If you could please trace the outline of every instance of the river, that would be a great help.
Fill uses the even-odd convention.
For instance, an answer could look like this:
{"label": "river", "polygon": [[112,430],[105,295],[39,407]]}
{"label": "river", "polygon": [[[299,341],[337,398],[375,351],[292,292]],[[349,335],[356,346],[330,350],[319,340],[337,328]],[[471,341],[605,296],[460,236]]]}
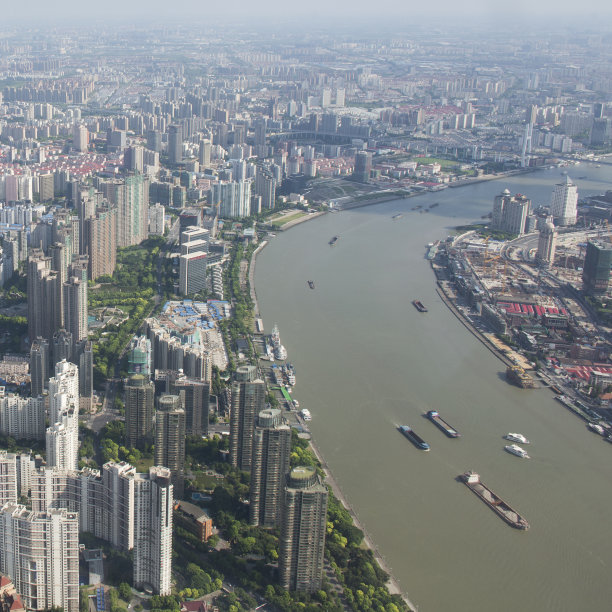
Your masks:
{"label": "river", "polygon": [[[268,333],[276,322],[298,376],[293,395],[312,413],[311,431],[336,480],[401,586],[421,611],[540,611],[610,610],[612,598],[612,540],[607,522],[612,504],[612,446],[588,431],[582,422],[554,400],[550,390],[522,391],[504,380],[505,367],[461,325],[436,294],[434,276],[424,256],[426,242],[445,238],[452,226],[475,221],[492,209],[493,197],[505,188],[524,194],[536,203],[548,203],[553,185],[565,178],[557,168],[319,217],[276,236],[258,257],[255,277],[259,307]],[[470,468],[480,473],[483,481],[527,518],[532,528],[524,533],[508,527],[455,477]],[[567,169],[584,196],[612,189],[612,168],[584,164]],[[503,434],[520,431],[531,440],[529,461],[505,453]],[[421,415],[434,408],[463,434],[461,439],[448,439]],[[433,447],[429,453],[421,452],[395,430],[397,424],[409,424]],[[421,315],[410,303],[417,297],[430,311]],[[428,214],[410,209],[439,202]],[[334,248],[327,245],[333,235],[341,236]],[[309,290],[306,279],[315,279],[316,290]]]}

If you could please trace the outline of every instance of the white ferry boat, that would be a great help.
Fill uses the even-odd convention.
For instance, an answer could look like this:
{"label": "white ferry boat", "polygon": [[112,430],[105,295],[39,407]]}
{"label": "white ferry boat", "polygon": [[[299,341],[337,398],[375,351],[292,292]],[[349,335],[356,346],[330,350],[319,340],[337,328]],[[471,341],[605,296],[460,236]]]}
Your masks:
{"label": "white ferry boat", "polygon": [[526,451],[522,448],[515,444],[511,444],[513,445],[507,445],[503,448],[509,453],[515,455],[522,458],[530,458]]}
{"label": "white ferry boat", "polygon": [[509,433],[503,437],[507,440],[524,444],[529,444],[530,442],[525,436],[519,433]]}
{"label": "white ferry boat", "polygon": [[304,421],[310,421],[312,418],[311,414],[308,409],[304,409],[306,408],[302,409],[300,413]]}

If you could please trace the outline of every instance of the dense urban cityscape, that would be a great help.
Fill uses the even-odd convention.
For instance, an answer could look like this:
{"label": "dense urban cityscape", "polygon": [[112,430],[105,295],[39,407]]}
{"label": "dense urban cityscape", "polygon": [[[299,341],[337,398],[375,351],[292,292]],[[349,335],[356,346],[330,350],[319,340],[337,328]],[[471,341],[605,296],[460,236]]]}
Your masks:
{"label": "dense urban cityscape", "polygon": [[[460,580],[446,571],[437,578],[448,583],[445,604],[434,586],[388,560],[417,553],[383,544],[386,518],[361,520],[360,491],[368,488],[386,507],[398,504],[366,477],[358,484],[330,467],[343,434],[327,418],[318,380],[302,375],[320,362],[335,387],[379,386],[380,403],[395,406],[394,393],[367,372],[383,351],[346,328],[342,342],[363,359],[347,379],[330,353],[297,340],[306,313],[313,315],[333,341],[350,312],[321,300],[361,265],[356,284],[364,297],[353,318],[392,319],[391,297],[379,284],[387,265],[424,270],[426,280],[408,286],[401,327],[390,332],[412,353],[401,357],[407,372],[426,350],[412,329],[449,336],[464,334],[466,367],[495,387],[486,403],[539,404],[554,398],[568,431],[590,430],[592,438],[612,443],[612,310],[610,280],[612,257],[612,146],[612,35],[593,23],[589,28],[513,26],[503,31],[472,23],[462,29],[421,24],[299,31],[228,24],[168,23],[161,25],[0,26],[0,605],[2,611],[126,612],[277,610],[381,611],[493,608],[492,598],[451,594]],[[499,516],[490,516],[457,484],[471,515],[506,543],[547,531],[542,549],[560,538],[514,499],[523,500],[510,457],[499,471],[493,458],[484,484],[451,454],[466,444],[473,421],[454,405],[411,403],[414,387],[397,392],[411,410],[386,412],[381,420],[394,432],[393,448],[414,472],[443,445],[394,420],[426,415],[449,439],[441,461]],[[347,458],[358,475],[366,461],[404,481],[395,461],[355,440],[360,455]],[[282,326],[272,320],[262,269],[304,308],[280,307]],[[575,610],[575,605],[535,591],[524,610]],[[581,520],[606,514],[608,500],[588,490]],[[373,273],[367,265],[388,241],[402,262],[386,261]],[[401,521],[413,521],[428,489],[406,499]],[[472,351],[480,351],[501,376],[500,381],[471,365]],[[511,575],[496,586],[503,600],[522,588],[521,577]],[[602,598],[584,602],[584,609],[600,610],[612,594],[607,584],[597,584]],[[588,554],[605,568],[611,564],[605,524],[595,525],[609,555]],[[452,378],[436,355],[425,366],[439,372],[433,388]],[[358,424],[360,407],[347,399],[337,410]],[[534,463],[554,464],[529,433]],[[433,574],[442,548],[415,564]],[[377,236],[356,234],[365,223],[386,223]],[[320,271],[297,278],[292,260]],[[520,445],[501,446],[510,454],[531,458]],[[568,554],[567,568],[583,561],[575,547]],[[507,433],[507,441],[530,444],[523,434]],[[375,294],[376,311],[366,306],[368,292]],[[537,415],[547,426],[560,417]],[[497,609],[516,609],[510,599]],[[389,538],[398,529],[389,517]]]}

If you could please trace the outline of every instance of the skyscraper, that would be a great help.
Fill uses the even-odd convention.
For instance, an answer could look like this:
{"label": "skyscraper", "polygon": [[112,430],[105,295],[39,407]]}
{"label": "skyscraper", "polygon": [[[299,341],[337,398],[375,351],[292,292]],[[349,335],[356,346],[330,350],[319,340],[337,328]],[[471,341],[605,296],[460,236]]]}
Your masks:
{"label": "skyscraper", "polygon": [[78,514],[69,512],[64,509],[45,512],[32,512],[21,505],[8,503],[0,509],[0,571],[11,577],[28,610],[47,610],[54,606],[60,607],[66,612],[79,612],[79,523]]}
{"label": "skyscraper", "polygon": [[282,587],[288,590],[312,592],[320,589],[321,585],[324,555],[328,493],[327,489],[321,482],[314,467],[294,467],[288,476],[283,496],[279,560],[279,580]]}
{"label": "skyscraper", "polygon": [[45,436],[45,411],[44,400],[42,396],[25,398],[15,394],[8,394],[0,391],[0,433],[18,439],[31,439],[42,440]]}
{"label": "skyscraper", "polygon": [[49,342],[42,337],[38,337],[32,342],[30,350],[30,366],[31,388],[31,396],[35,397],[42,395],[43,391],[46,386],[49,375]]}
{"label": "skyscraper", "polygon": [[133,447],[142,448],[153,441],[154,386],[143,374],[137,374],[130,377],[125,387],[126,438],[128,445]]}
{"label": "skyscraper", "polygon": [[251,181],[247,180],[242,181],[220,182],[212,185],[212,189],[211,202],[213,206],[218,206],[220,216],[226,218],[240,218],[250,216]]}
{"label": "skyscraper", "polygon": [[198,380],[181,375],[181,376],[168,378],[167,389],[169,393],[180,395],[186,421],[185,427],[186,435],[193,435],[200,436],[208,434],[209,416],[209,408],[210,382]]}
{"label": "skyscraper", "polygon": [[495,197],[492,215],[492,229],[498,230],[512,234],[520,235],[525,232],[526,221],[530,210],[531,201],[520,193],[512,196],[509,190],[505,189],[501,194]]}
{"label": "skyscraper", "polygon": [[357,151],[355,158],[355,162],[353,176],[352,174],[354,180],[362,183],[368,183],[370,178],[371,164],[372,162],[370,153],[363,151]]}
{"label": "skyscraper", "polygon": [[[232,387],[232,393],[230,419],[230,460],[232,465],[243,470],[251,471],[253,436],[256,416],[265,408],[266,389],[264,381],[259,379],[255,380],[256,370],[255,366],[245,366],[239,369],[245,370],[241,375],[237,374],[237,378]],[[251,377],[251,381],[244,380]],[[243,381],[239,380],[239,375]]]}
{"label": "skyscraper", "polygon": [[185,412],[181,404],[181,398],[177,395],[164,394],[159,398],[157,407],[155,433],[155,465],[167,467],[171,472],[175,499],[182,499],[184,492],[185,439]]}
{"label": "skyscraper", "polygon": [[538,247],[536,256],[536,260],[543,266],[547,267],[553,264],[555,255],[557,237],[558,233],[554,226],[551,218],[549,218],[539,232]]}
{"label": "skyscraper", "polygon": [[577,187],[566,174],[565,180],[555,185],[553,189],[551,200],[551,213],[554,218],[557,225],[564,226],[575,225],[577,220],[577,206],[578,196]]}
{"label": "skyscraper", "polygon": [[171,591],[173,489],[171,482],[171,473],[168,468],[156,466],[149,469],[149,474],[134,474],[134,585],[138,588],[149,586],[159,595],[168,595]]}
{"label": "skyscraper", "polygon": [[106,275],[112,276],[116,265],[118,208],[107,204],[97,207],[94,216],[84,219],[84,250],[89,258],[89,279],[96,280],[99,276]]}
{"label": "skyscraper", "polygon": [[77,469],[78,465],[78,426],[79,404],[79,384],[78,367],[72,363],[62,361],[55,365],[55,376],[49,380],[49,426],[46,432],[46,440],[47,462],[49,466],[72,470]]}
{"label": "skyscraper", "polygon": [[610,278],[610,272],[612,265],[612,244],[592,240],[587,241],[587,247],[582,276],[584,290],[588,295],[605,294],[608,289]]}
{"label": "skyscraper", "polygon": [[128,375],[141,374],[149,378],[151,377],[152,355],[151,341],[144,336],[135,336],[130,343],[130,348],[128,354]]}
{"label": "skyscraper", "polygon": [[[88,330],[88,289],[87,278],[83,279],[76,275],[79,271],[75,269],[68,280],[63,286],[64,296],[64,324],[67,331],[71,333],[73,345],[73,355],[75,346],[87,338]],[[85,278],[87,275],[87,266],[84,270]]]}
{"label": "skyscraper", "polygon": [[181,295],[186,296],[197,294],[206,288],[207,253],[199,251],[181,255],[179,259],[179,290]]}
{"label": "skyscraper", "polygon": [[250,524],[266,527],[273,527],[280,526],[281,520],[282,497],[286,476],[290,468],[291,431],[288,425],[282,424],[281,411],[277,409],[266,409],[259,413],[256,427],[254,431],[252,458],[250,490]]}
{"label": "skyscraper", "polygon": [[133,246],[139,244],[148,237],[149,178],[137,173],[127,177],[122,181],[109,183],[107,187],[107,194],[109,201],[117,206],[117,247]]}
{"label": "skyscraper", "polygon": [[83,125],[74,125],[73,130],[73,148],[80,152],[86,152],[88,147],[89,134],[87,128]]}
{"label": "skyscraper", "polygon": [[31,339],[39,337],[51,339],[55,330],[59,328],[62,314],[60,304],[61,289],[57,273],[51,269],[51,258],[44,255],[41,249],[33,248],[28,259],[27,290],[28,300],[28,334]]}
{"label": "skyscraper", "polygon": [[183,137],[182,126],[178,125],[170,125],[168,128],[168,159],[170,164],[180,164],[183,160]]}

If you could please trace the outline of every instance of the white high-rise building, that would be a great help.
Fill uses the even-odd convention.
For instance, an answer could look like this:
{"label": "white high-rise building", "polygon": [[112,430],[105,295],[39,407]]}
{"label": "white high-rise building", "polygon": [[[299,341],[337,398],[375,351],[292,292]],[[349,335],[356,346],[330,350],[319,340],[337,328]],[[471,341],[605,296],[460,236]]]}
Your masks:
{"label": "white high-rise building", "polygon": [[134,515],[135,519],[134,564],[134,585],[138,588],[149,586],[157,593],[163,595],[171,594],[172,526],[173,498],[173,487],[171,483],[171,471],[164,467],[156,466],[150,468],[148,475],[138,473],[134,477]]}
{"label": "white high-rise building", "polygon": [[18,504],[7,503],[0,510],[0,571],[12,579],[27,608],[31,610],[45,610],[55,606],[62,608],[66,612],[79,612],[79,530],[78,515],[64,509],[45,512],[33,512]]}
{"label": "white high-rise building", "polygon": [[89,138],[89,134],[87,128],[83,125],[74,125],[73,130],[73,148],[80,152],[83,152],[87,151]]}
{"label": "white high-rise building", "polygon": [[0,507],[7,503],[17,503],[18,499],[17,478],[17,458],[15,454],[6,452],[5,450],[0,450]]}
{"label": "white high-rise building", "polygon": [[66,470],[76,470],[78,466],[78,430],[76,431],[68,424],[64,422],[56,422],[46,430],[46,446],[47,462],[49,466],[55,467]]}
{"label": "white high-rise building", "polygon": [[213,206],[219,206],[219,216],[226,218],[240,218],[250,216],[251,185],[251,181],[247,180],[242,181],[220,182],[212,186],[212,196],[211,201]]}
{"label": "white high-rise building", "polygon": [[109,515],[109,532],[108,539],[115,547],[125,550],[131,550],[134,546],[134,482],[136,474],[135,468],[126,462],[115,463],[110,461],[103,466],[102,476],[107,497],[107,508]]}
{"label": "white high-rise building", "polygon": [[577,187],[567,175],[564,181],[554,186],[551,201],[551,213],[555,220],[556,225],[561,226],[566,226],[575,225],[577,220],[577,208],[578,196]]}
{"label": "white high-rise building", "polygon": [[159,203],[149,206],[149,234],[156,235],[163,235],[165,230],[165,207]]}
{"label": "white high-rise building", "polygon": [[41,397],[25,398],[14,394],[5,394],[0,388],[0,434],[11,436],[16,439],[43,439],[45,434],[45,418],[44,399]]}
{"label": "white high-rise building", "polygon": [[79,403],[79,385],[78,366],[63,360],[56,364],[55,375],[49,381],[49,414],[50,426],[46,432],[47,464],[52,467],[76,470],[78,466],[78,425]]}

